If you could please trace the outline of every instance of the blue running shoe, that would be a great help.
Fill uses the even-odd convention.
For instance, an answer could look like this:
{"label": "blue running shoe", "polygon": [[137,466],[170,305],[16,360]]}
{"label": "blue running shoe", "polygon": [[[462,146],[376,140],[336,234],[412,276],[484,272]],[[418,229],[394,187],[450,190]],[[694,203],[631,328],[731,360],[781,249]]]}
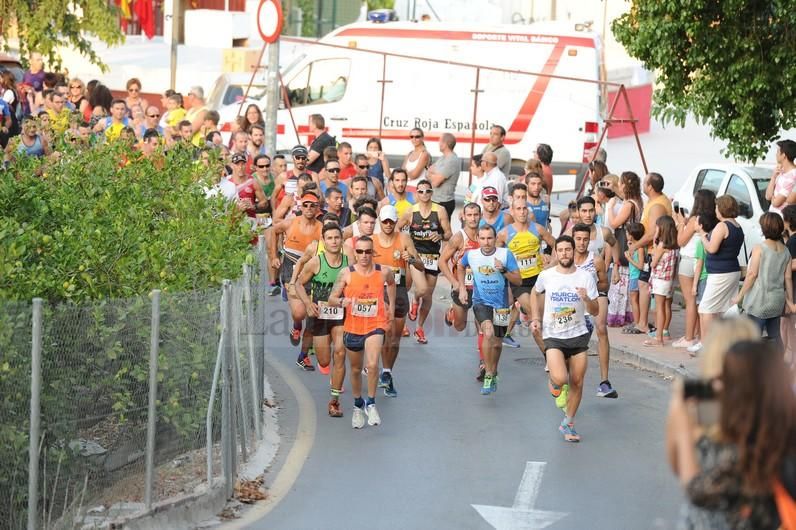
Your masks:
{"label": "blue running shoe", "polygon": [[388,385],[391,378],[391,373],[382,371],[378,382],[378,387],[381,388],[387,388]]}
{"label": "blue running shoe", "polygon": [[503,338],[502,341],[503,345],[513,348],[520,348],[520,344],[514,340],[512,336],[510,334],[506,334]]}
{"label": "blue running shoe", "polygon": [[398,394],[395,388],[394,383],[394,379],[391,374],[387,374],[389,377],[388,383],[384,390],[384,395],[387,397],[395,398]]}
{"label": "blue running shoe", "polygon": [[483,385],[480,391],[482,395],[488,395],[493,392],[493,381],[494,377],[490,374],[486,374],[483,381]]}
{"label": "blue running shoe", "polygon": [[492,377],[491,388],[491,392],[494,393],[498,390],[497,389],[498,375],[496,374]]}
{"label": "blue running shoe", "polygon": [[559,430],[563,436],[565,441],[569,442],[576,443],[580,442],[580,437],[574,428],[574,424],[566,423],[566,419],[559,425]]}

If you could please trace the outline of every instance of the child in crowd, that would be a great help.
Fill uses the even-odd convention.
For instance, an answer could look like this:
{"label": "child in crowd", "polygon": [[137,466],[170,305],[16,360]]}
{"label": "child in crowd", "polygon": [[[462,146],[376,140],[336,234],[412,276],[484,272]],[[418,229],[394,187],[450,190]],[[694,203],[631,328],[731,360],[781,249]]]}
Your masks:
{"label": "child in crowd", "polygon": [[[692,290],[696,295],[697,309],[701,303],[707,281],[708,272],[705,265],[706,253],[703,243],[699,239],[695,253],[695,261],[694,278],[698,278],[698,281],[693,281]],[[709,233],[718,224],[718,220],[714,212],[706,212],[698,216],[698,223]],[[694,336],[697,341],[694,345],[687,348],[688,352],[693,356],[702,349],[701,337],[703,328],[701,314],[697,324],[696,331]]]}
{"label": "child in crowd", "polygon": [[[625,257],[627,258],[629,270],[628,277],[628,291],[634,322],[623,329],[623,333],[628,334],[639,334],[643,333],[639,328],[641,325],[640,320],[639,291],[639,278],[640,272],[644,265],[646,257],[646,250],[642,247],[631,254],[629,250],[625,251]],[[632,245],[638,241],[643,237],[645,230],[644,224],[639,223],[630,223],[626,230],[628,245]]]}
{"label": "child in crowd", "polygon": [[181,94],[176,93],[169,96],[166,101],[166,106],[167,110],[165,114],[165,119],[166,127],[170,135],[178,135],[179,133],[178,129],[179,123],[186,117],[186,111],[183,107],[183,98]]}
{"label": "child in crowd", "polygon": [[656,311],[656,330],[654,334],[654,340],[645,340],[643,344],[647,346],[656,346],[663,345],[665,338],[669,336],[669,327],[671,319],[671,309],[674,289],[673,283],[679,252],[679,247],[677,243],[677,232],[675,222],[671,216],[665,215],[658,218],[656,225],[655,247],[652,254],[651,293],[655,297]]}

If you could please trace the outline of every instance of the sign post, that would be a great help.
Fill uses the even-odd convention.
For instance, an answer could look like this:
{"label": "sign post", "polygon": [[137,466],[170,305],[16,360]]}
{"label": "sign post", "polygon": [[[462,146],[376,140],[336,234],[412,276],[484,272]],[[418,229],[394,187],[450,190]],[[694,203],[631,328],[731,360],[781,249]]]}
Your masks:
{"label": "sign post", "polygon": [[281,33],[284,19],[280,0],[261,0],[257,12],[257,24],[260,35],[268,46],[267,83],[267,102],[265,112],[265,140],[266,152],[271,156],[276,155],[277,115],[279,100],[279,37]]}

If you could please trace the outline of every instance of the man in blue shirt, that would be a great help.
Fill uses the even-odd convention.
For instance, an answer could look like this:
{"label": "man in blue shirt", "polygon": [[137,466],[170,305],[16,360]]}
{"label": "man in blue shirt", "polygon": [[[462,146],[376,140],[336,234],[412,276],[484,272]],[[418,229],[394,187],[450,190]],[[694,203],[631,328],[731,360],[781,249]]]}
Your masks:
{"label": "man in blue shirt", "polygon": [[485,359],[486,371],[481,392],[483,396],[497,391],[497,369],[502,349],[502,338],[507,330],[511,308],[509,297],[508,282],[519,286],[522,282],[515,256],[506,248],[496,248],[496,230],[490,225],[484,225],[478,230],[479,249],[469,250],[463,256],[457,269],[459,284],[459,300],[466,304],[470,294],[465,286],[465,271],[469,266],[473,274],[472,306],[478,327],[483,334],[483,351]]}

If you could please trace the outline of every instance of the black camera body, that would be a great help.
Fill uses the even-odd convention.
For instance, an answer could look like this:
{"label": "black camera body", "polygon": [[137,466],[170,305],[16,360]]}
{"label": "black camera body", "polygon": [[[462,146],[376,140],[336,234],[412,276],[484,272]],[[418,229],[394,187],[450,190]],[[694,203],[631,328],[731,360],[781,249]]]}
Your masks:
{"label": "black camera body", "polygon": [[712,380],[696,379],[685,379],[683,385],[683,395],[684,399],[692,398],[698,400],[711,400],[716,398],[716,394]]}

